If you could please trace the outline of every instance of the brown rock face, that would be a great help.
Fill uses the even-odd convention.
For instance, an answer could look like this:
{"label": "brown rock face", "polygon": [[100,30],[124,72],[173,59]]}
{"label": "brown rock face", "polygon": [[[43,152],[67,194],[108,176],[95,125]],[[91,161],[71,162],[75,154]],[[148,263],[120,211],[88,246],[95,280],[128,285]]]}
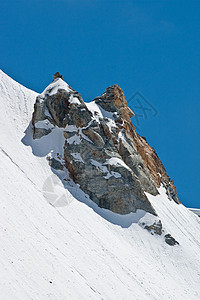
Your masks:
{"label": "brown rock face", "polygon": [[95,98],[94,101],[107,111],[111,112],[115,112],[118,111],[122,114],[124,121],[128,115],[128,117],[129,119],[134,116],[134,114],[131,109],[127,106],[127,102],[123,92],[121,88],[117,85],[117,84],[107,88],[105,93],[104,93],[99,97]]}
{"label": "brown rock face", "polygon": [[180,203],[180,201],[177,195],[176,186],[175,188],[174,181],[170,179],[163,165],[156,152],[154,148],[153,148],[149,145],[144,137],[141,137],[138,133],[136,138],[135,136],[134,139],[137,149],[141,156],[143,160],[145,165],[149,171],[152,176],[157,187],[158,187],[162,184],[166,187],[169,198],[174,200],[176,203]]}
{"label": "brown rock face", "polygon": [[179,201],[175,186],[168,176],[164,167],[153,148],[147,143],[146,139],[140,136],[136,131],[131,121],[131,117],[135,115],[127,105],[127,101],[121,88],[117,85],[107,88],[105,93],[95,99],[90,103],[85,103],[80,94],[76,92],[65,83],[64,83],[60,74],[54,74],[55,79],[45,91],[42,95],[38,97],[36,103],[32,121],[34,129],[34,138],[38,139],[51,133],[55,127],[59,127],[63,132],[64,139],[63,152],[61,155],[64,159],[63,166],[61,161],[57,162],[56,154],[50,161],[51,167],[64,171],[64,167],[67,168],[72,179],[79,184],[81,189],[99,206],[120,214],[126,214],[141,209],[156,215],[156,212],[146,196],[145,192],[155,195],[159,194],[158,189],[162,184],[165,188],[169,198],[179,204]]}
{"label": "brown rock face", "polygon": [[[100,106],[106,110],[108,110],[107,107],[109,107],[110,111],[114,111],[118,110],[120,114],[120,118],[115,121],[120,130],[124,129],[126,135],[131,137],[138,152],[142,159],[145,166],[148,170],[152,177],[155,184],[158,189],[163,183],[167,191],[169,198],[174,200],[176,203],[180,203],[174,183],[174,181],[169,178],[164,167],[157,154],[154,148],[151,147],[147,142],[145,138],[140,136],[136,131],[131,121],[131,117],[135,115],[127,105],[126,99],[122,90],[118,85],[115,85],[106,89],[106,93],[99,97],[94,99]],[[128,157],[131,153],[124,155],[122,148],[120,153],[125,161],[128,161]]]}
{"label": "brown rock face", "polygon": [[63,78],[63,76],[58,72],[56,72],[53,76],[53,80],[54,80],[58,78],[64,79]]}

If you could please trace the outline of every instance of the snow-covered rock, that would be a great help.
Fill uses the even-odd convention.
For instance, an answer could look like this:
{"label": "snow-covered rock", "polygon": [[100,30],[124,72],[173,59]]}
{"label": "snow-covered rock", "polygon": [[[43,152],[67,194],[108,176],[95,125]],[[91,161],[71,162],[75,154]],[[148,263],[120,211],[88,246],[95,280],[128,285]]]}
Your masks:
{"label": "snow-covered rock", "polygon": [[[119,86],[115,85],[106,89],[106,92],[89,103],[84,103],[80,94],[76,92],[63,80],[61,75],[56,73],[53,77],[53,82],[46,88],[42,94],[37,97],[32,121],[34,126],[33,137],[39,139],[46,135],[51,133],[55,126],[62,128],[65,139],[63,146],[62,154],[64,158],[63,167],[59,167],[60,163],[56,163],[55,158],[50,163],[52,167],[63,169],[64,165],[68,170],[71,177],[90,198],[101,207],[105,208],[117,213],[126,214],[141,209],[156,215],[156,210],[152,206],[145,194],[146,191],[156,196],[162,183],[165,187],[169,197],[179,204],[179,200],[173,183],[168,176],[154,149],[149,146],[145,139],[139,136],[136,132],[130,118],[135,115],[128,106],[123,92]],[[79,153],[79,160],[74,154]]]}

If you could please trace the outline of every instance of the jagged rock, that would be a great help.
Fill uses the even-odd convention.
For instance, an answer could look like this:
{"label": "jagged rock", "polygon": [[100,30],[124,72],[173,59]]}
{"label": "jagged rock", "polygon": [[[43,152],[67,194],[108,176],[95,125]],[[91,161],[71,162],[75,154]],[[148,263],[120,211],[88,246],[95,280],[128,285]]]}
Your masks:
{"label": "jagged rock", "polygon": [[161,235],[162,233],[162,224],[160,219],[157,223],[156,221],[151,225],[145,225],[145,226],[144,228],[151,232],[153,234]]}
{"label": "jagged rock", "polygon": [[[32,121],[34,129],[33,136],[36,140],[49,133],[56,127],[62,128],[65,141],[63,147],[64,165],[68,170],[72,179],[79,184],[81,189],[90,196],[93,201],[103,208],[109,209],[116,213],[125,214],[141,209],[156,215],[156,212],[149,201],[145,193],[146,192],[156,195],[161,184],[165,187],[169,198],[179,203],[178,197],[173,183],[169,178],[154,149],[150,147],[145,138],[137,134],[130,118],[135,114],[127,107],[127,101],[121,88],[117,85],[112,86],[106,89],[106,92],[89,103],[85,103],[80,94],[75,91],[67,84],[63,80],[61,75],[56,73],[53,81],[37,99],[34,109]],[[51,159],[51,166],[55,168],[61,167],[56,164]]]}
{"label": "jagged rock", "polygon": [[[141,222],[141,224],[143,228],[149,231],[152,235],[156,234],[159,235],[163,235],[161,234],[165,231],[162,228],[162,224],[161,220],[157,220],[159,221],[155,221],[152,225],[145,225],[144,221],[142,224]],[[172,234],[165,234],[164,239],[165,237],[165,241],[168,245],[173,246],[177,244],[178,246],[179,244],[179,242],[174,239],[171,235]]]}
{"label": "jagged rock", "polygon": [[42,96],[38,96],[36,99],[36,102],[34,106],[34,110],[32,119],[33,129],[33,137],[34,139],[38,139],[50,133],[52,128],[54,128],[54,125],[55,123],[49,112],[47,108],[46,103],[41,97]]}
{"label": "jagged rock", "polygon": [[54,80],[58,78],[64,79],[63,78],[63,76],[58,72],[56,72],[53,76],[53,80]]}
{"label": "jagged rock", "polygon": [[168,245],[173,246],[177,244],[179,245],[179,242],[174,239],[170,234],[166,234],[165,237],[165,241]]}
{"label": "jagged rock", "polygon": [[126,113],[129,117],[133,117],[135,115],[132,111],[127,105],[127,102],[123,92],[121,88],[120,88],[117,84],[107,88],[105,93],[104,93],[99,97],[97,97],[94,99],[95,103],[99,104],[104,110],[111,112],[117,112],[126,119],[125,116]]}

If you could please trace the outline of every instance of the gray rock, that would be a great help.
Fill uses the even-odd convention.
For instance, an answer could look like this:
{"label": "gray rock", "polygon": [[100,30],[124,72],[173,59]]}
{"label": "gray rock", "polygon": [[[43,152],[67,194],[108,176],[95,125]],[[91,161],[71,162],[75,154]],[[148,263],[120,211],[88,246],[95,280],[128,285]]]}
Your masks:
{"label": "gray rock", "polygon": [[[106,89],[102,96],[95,98],[93,104],[102,112],[103,116],[98,116],[98,112],[90,111],[79,93],[75,92],[72,88],[66,89],[58,88],[56,93],[52,94],[51,89],[47,90],[42,99],[38,97],[35,104],[32,122],[33,122],[34,130],[33,134],[34,138],[39,138],[51,132],[55,126],[62,128],[65,139],[63,151],[65,162],[65,166],[68,170],[72,179],[79,184],[81,189],[99,206],[120,214],[127,214],[142,209],[155,215],[157,214],[145,194],[147,192],[157,196],[159,187],[161,182],[166,188],[169,198],[174,200],[178,203],[178,197],[173,183],[169,178],[154,149],[149,146],[145,139],[138,135],[130,119],[134,114],[128,107],[124,94],[118,85],[115,85]],[[49,162],[54,169],[62,169],[63,167],[57,160],[53,159]],[[162,224],[153,224],[151,229],[159,235],[162,229]],[[56,81],[62,79],[61,74],[54,74],[54,85]],[[46,122],[51,125],[47,129],[41,121]]]}
{"label": "gray rock", "polygon": [[177,245],[179,245],[179,242],[174,239],[170,234],[166,234],[165,237],[165,241],[168,245],[172,246]]}
{"label": "gray rock", "polygon": [[163,231],[162,230],[162,224],[160,219],[158,222],[155,222],[151,225],[145,225],[144,229],[145,228],[146,229],[153,234],[161,235]]}
{"label": "gray rock", "polygon": [[50,114],[47,107],[46,103],[39,95],[36,99],[36,102],[34,106],[34,110],[32,118],[33,130],[33,138],[35,139],[39,139],[44,136],[49,134],[51,131],[51,129],[49,128],[45,128],[39,127],[38,128],[37,123],[43,121],[48,120],[50,124],[55,125],[54,119],[53,118]]}
{"label": "gray rock", "polygon": [[63,166],[59,161],[53,158],[49,159],[49,164],[53,169],[58,170],[63,170],[64,167]]}

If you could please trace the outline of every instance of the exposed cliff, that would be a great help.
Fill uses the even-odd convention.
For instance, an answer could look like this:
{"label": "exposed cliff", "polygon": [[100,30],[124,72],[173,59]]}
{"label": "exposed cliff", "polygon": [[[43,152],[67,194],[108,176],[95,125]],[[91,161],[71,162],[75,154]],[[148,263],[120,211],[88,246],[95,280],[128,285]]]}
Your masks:
{"label": "exposed cliff", "polygon": [[56,73],[52,82],[36,100],[32,121],[33,125],[33,133],[34,139],[39,139],[45,135],[49,134],[56,126],[63,129],[64,140],[63,151],[63,161],[60,161],[59,157],[55,155],[50,159],[50,163],[53,168],[60,169],[67,168],[71,177],[91,199],[101,207],[105,208],[120,214],[126,214],[141,209],[156,215],[156,211],[152,206],[145,194],[145,192],[155,195],[159,194],[158,189],[162,184],[165,188],[169,198],[179,204],[179,201],[175,186],[168,176],[164,167],[153,148],[147,143],[146,139],[140,136],[136,131],[131,121],[134,114],[127,105],[127,101],[121,88],[117,85],[109,87],[101,96],[96,98],[91,103],[85,103],[80,94],[73,90],[68,84],[64,82],[60,74]]}

